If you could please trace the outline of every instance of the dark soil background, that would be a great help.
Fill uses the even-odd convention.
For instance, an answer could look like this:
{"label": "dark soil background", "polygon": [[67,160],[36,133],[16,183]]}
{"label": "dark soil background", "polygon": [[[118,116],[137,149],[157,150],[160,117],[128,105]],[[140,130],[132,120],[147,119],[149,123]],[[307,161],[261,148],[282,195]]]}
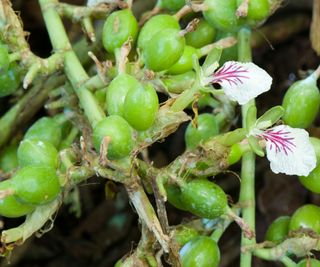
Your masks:
{"label": "dark soil background", "polygon": [[[119,185],[117,196],[111,200],[106,199],[105,192],[105,181],[97,178],[93,178],[78,187],[80,194],[81,214],[78,218],[68,205],[62,206],[54,222],[54,227],[40,238],[35,237],[27,241],[21,246],[15,249],[10,259],[11,265],[5,259],[0,263],[0,267],[8,266],[35,267],[110,267],[120,258],[131,251],[138,242],[140,235],[137,216],[128,202],[125,191]],[[303,75],[303,71],[316,68],[320,62],[318,57],[312,49],[309,39],[309,27],[311,20],[311,7],[312,1],[285,1],[284,5],[268,21],[265,26],[278,22],[280,26],[262,38],[263,34],[259,29],[256,33],[261,39],[254,49],[254,61],[269,72],[274,79],[272,90],[266,94],[258,98],[257,105],[260,114],[275,105],[280,104],[287,87]],[[320,197],[305,190],[300,184],[297,177],[281,175],[276,175],[270,171],[269,164],[266,160],[258,158],[256,172],[257,214],[257,240],[262,242],[268,224],[277,217],[281,215],[291,215],[297,208],[305,203],[315,203],[320,205]],[[21,11],[21,15],[26,31],[30,32],[29,41],[34,52],[42,57],[50,54],[51,48],[37,1],[33,0],[23,1],[13,1],[15,9]],[[159,166],[165,165],[184,150],[184,140],[183,136],[185,124],[175,134],[171,136],[163,143],[154,145],[151,149],[151,159]],[[240,241],[240,230],[233,224],[224,235],[220,242],[222,256],[221,267],[238,266]],[[225,174],[215,177],[217,181],[236,202],[238,197],[239,187],[239,180],[235,175]],[[190,214],[183,213],[168,205],[169,220],[171,224],[179,224],[183,217],[191,218]],[[265,262],[255,258],[254,267],[282,266],[273,262]],[[81,32],[79,28],[67,22],[66,26],[74,37]],[[23,220],[12,220],[4,219],[4,227],[8,228],[19,224]],[[319,120],[310,131],[315,136],[320,136]],[[298,17],[302,20],[297,23],[280,24],[284,22]],[[147,5],[152,6],[151,1],[141,1],[140,6]],[[82,4],[82,0],[69,1],[74,4]],[[233,171],[239,171],[239,165],[233,167]]]}

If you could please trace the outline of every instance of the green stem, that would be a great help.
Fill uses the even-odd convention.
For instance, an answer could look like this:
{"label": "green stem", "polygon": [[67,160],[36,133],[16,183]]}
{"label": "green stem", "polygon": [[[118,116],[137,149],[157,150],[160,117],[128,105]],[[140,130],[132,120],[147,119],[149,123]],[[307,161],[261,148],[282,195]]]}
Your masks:
{"label": "green stem", "polygon": [[[242,203],[244,207],[242,211],[242,216],[243,218],[251,229],[251,230],[255,231],[255,189],[255,156],[253,152],[247,152],[243,154],[242,161],[241,178],[240,199],[240,203]],[[246,62],[251,61],[251,48],[250,43],[251,31],[248,29],[244,28],[239,31],[238,40],[238,55],[239,61]],[[252,260],[252,253],[249,251],[241,253],[240,262],[240,267],[250,267]],[[255,101],[253,100],[246,104],[242,106],[242,123],[244,128],[248,128],[246,116],[247,116],[247,112],[250,107],[255,105]],[[240,242],[242,247],[255,244],[255,239],[248,240],[243,234]]]}
{"label": "green stem", "polygon": [[86,72],[82,66],[79,60],[74,51],[73,51],[66,32],[61,19],[55,7],[59,2],[56,0],[39,0],[42,12],[49,35],[52,45],[55,50],[59,52],[64,52],[64,68],[65,72],[73,87],[78,97],[85,114],[93,127],[101,120],[106,116],[96,101],[92,93],[83,85],[89,78]]}

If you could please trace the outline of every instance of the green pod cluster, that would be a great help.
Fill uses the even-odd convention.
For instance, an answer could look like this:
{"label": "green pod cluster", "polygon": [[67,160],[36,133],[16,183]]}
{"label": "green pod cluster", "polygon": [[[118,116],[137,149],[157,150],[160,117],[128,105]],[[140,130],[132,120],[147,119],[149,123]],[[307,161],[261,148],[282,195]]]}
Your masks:
{"label": "green pod cluster", "polygon": [[[28,214],[32,212],[35,208],[35,206],[30,204],[23,203],[17,200],[14,195],[10,195],[6,197],[1,199],[0,200],[0,215],[6,217],[11,218],[15,218],[23,216]],[[12,181],[10,180],[7,180],[0,182],[0,190],[6,190],[11,189],[13,188]]]}
{"label": "green pod cluster", "polygon": [[318,234],[320,234],[320,209],[318,206],[311,204],[306,204],[295,211],[293,215],[291,217],[289,225],[289,231],[293,231],[301,229],[308,229],[313,231]]}
{"label": "green pod cluster", "polygon": [[290,217],[288,216],[283,216],[279,217],[271,223],[267,230],[265,237],[265,240],[273,242],[274,244],[278,244],[282,242],[287,237],[289,230]]}
{"label": "green pod cluster", "polygon": [[56,174],[56,170],[52,167],[38,166],[27,166],[17,171],[12,178],[12,184],[14,192],[14,196],[23,203],[31,204],[36,205],[40,205],[45,204],[55,199],[59,194],[61,190],[59,180]]}
{"label": "green pod cluster", "polygon": [[316,76],[312,75],[307,78],[303,80],[298,81],[291,85],[284,96],[282,105],[285,111],[284,115],[282,118],[286,124],[292,127],[299,128],[307,128],[312,124],[316,117],[318,113],[320,105],[320,95],[319,90],[317,86],[317,81]]}
{"label": "green pod cluster", "polygon": [[125,10],[114,11],[107,19],[103,27],[102,36],[102,40],[104,48],[110,53],[114,53],[116,49],[120,48],[129,38],[133,38],[132,39],[134,43],[136,39],[138,34],[138,24],[136,19],[130,9],[123,9]]}
{"label": "green pod cluster", "polygon": [[61,140],[62,132],[60,125],[52,118],[46,117],[42,117],[33,124],[27,131],[24,136],[24,140],[39,140],[50,143],[57,148],[58,148]]}
{"label": "green pod cluster", "polygon": [[198,125],[196,129],[192,123],[191,122],[188,126],[185,133],[185,140],[187,149],[193,149],[199,144],[207,140],[211,137],[216,136],[219,132],[219,126],[217,121],[214,115],[208,113],[204,113],[198,116]]}
{"label": "green pod cluster", "polygon": [[215,241],[208,237],[204,236],[199,236],[192,239],[181,248],[180,253],[181,261],[183,267],[193,267],[197,266],[206,267],[218,267],[220,260],[220,253],[219,248]]}
{"label": "green pod cluster", "polygon": [[196,30],[192,32],[187,33],[185,36],[186,41],[186,45],[191,46],[195,48],[200,48],[206,45],[213,43],[214,40],[216,35],[216,32],[215,28],[210,25],[206,20],[202,19],[201,19],[197,26]]}
{"label": "green pod cluster", "polygon": [[101,142],[103,141],[104,137],[110,137],[110,143],[108,144],[107,157],[110,159],[120,159],[125,157],[129,155],[133,147],[133,140],[132,135],[133,133],[131,128],[127,121],[121,117],[117,115],[111,115],[97,123],[93,130],[93,143],[97,151],[100,151]]}

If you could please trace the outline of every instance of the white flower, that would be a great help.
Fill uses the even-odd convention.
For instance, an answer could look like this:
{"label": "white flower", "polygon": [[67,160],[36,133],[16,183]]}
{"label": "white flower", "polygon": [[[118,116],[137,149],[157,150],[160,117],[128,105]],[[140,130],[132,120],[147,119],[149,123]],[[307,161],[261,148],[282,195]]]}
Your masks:
{"label": "white flower", "polygon": [[266,151],[267,157],[270,163],[271,170],[275,173],[284,173],[290,175],[308,176],[308,175],[316,166],[316,158],[315,151],[309,140],[309,134],[304,129],[294,128],[284,125],[280,125],[264,130],[255,129],[249,133],[266,141]]}
{"label": "white flower", "polygon": [[242,63],[234,61],[228,61],[219,69],[214,73],[210,79],[210,83],[216,83],[220,84],[224,92],[229,99],[236,101],[241,105],[245,104],[259,95],[271,89],[272,80],[271,76],[264,70],[259,67],[253,63]]}

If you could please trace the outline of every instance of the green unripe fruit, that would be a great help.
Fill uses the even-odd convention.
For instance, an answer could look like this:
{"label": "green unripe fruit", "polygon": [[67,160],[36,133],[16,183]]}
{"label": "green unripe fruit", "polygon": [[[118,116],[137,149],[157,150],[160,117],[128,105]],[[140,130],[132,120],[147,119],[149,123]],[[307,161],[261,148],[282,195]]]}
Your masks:
{"label": "green unripe fruit", "polygon": [[320,194],[320,165],[317,165],[315,169],[313,169],[311,173],[307,176],[301,176],[300,175],[299,180],[304,187],[312,192]]}
{"label": "green unripe fruit", "polygon": [[177,11],[182,8],[185,4],[185,0],[160,0],[160,7],[164,9],[167,9],[171,11]]}
{"label": "green unripe fruit", "polygon": [[18,145],[17,143],[13,143],[9,145],[4,147],[1,152],[0,155],[0,169],[4,172],[6,173],[11,171],[18,167],[18,162],[17,153]]}
{"label": "green unripe fruit", "polygon": [[42,117],[33,124],[27,131],[24,136],[24,140],[39,140],[51,143],[53,145],[57,148],[58,147],[61,140],[61,128],[59,124],[53,119],[48,117]]}
{"label": "green unripe fruit", "polygon": [[[10,195],[2,199],[0,199],[0,215],[5,217],[12,218],[20,217],[30,213],[35,209],[35,206],[27,204],[22,203],[18,201],[17,200],[13,195]],[[0,182],[0,190],[7,190],[12,188],[13,187],[11,181],[12,180],[7,180]]]}
{"label": "green unripe fruit", "polygon": [[132,130],[128,122],[121,117],[117,115],[111,115],[97,123],[93,130],[93,143],[97,151],[100,151],[100,147],[104,137],[110,137],[110,143],[108,144],[107,157],[110,159],[119,159],[125,157],[129,155],[133,147]]}
{"label": "green unripe fruit", "polygon": [[288,216],[283,216],[279,217],[270,224],[266,233],[265,238],[266,241],[270,241],[276,244],[278,244],[280,243],[287,237],[289,230],[290,217]]}
{"label": "green unripe fruit", "polygon": [[36,166],[28,166],[23,168],[16,172],[12,179],[12,183],[14,190],[14,196],[19,200],[24,203],[32,204],[37,205],[45,204],[55,199],[59,194],[61,190],[59,181],[55,171],[52,167]]}
{"label": "green unripe fruit", "polygon": [[194,149],[201,142],[208,140],[210,137],[215,136],[219,133],[219,128],[218,123],[214,115],[207,113],[205,113],[198,116],[198,127],[196,128],[190,123],[187,128],[185,133],[185,137],[186,145],[187,149]]}
{"label": "green unripe fruit", "polygon": [[208,7],[203,13],[205,19],[211,26],[216,28],[222,31],[236,31],[239,23],[238,19],[236,16],[237,4],[237,0],[219,1],[221,0],[207,0],[203,3]]}
{"label": "green unripe fruit", "polygon": [[157,35],[159,31],[166,29],[174,29],[179,30],[180,28],[179,22],[173,16],[166,14],[159,14],[161,15],[156,15],[149,19],[142,28],[139,34],[137,44],[138,48],[143,49],[147,46],[148,46],[149,42],[153,36]]}
{"label": "green unripe fruit", "polygon": [[180,35],[178,30],[168,28],[170,29],[165,29],[160,31],[155,35],[151,39],[147,46],[146,46],[142,52],[143,58],[145,62],[146,67],[154,71],[160,71],[167,70],[177,62],[182,55],[184,50],[185,42],[184,37]]}
{"label": "green unripe fruit", "polygon": [[172,205],[178,209],[186,211],[187,210],[183,203],[182,204],[181,197],[181,192],[179,187],[177,186],[172,185],[168,185],[166,186],[167,198],[168,202]]}
{"label": "green unripe fruit", "polygon": [[317,160],[317,164],[320,164],[320,139],[315,137],[310,137],[309,139],[315,151],[316,156]]}
{"label": "green unripe fruit", "polygon": [[162,81],[166,87],[169,92],[179,94],[186,90],[191,88],[193,85],[195,81],[195,76],[196,76],[194,71],[189,71],[187,72],[182,74],[170,76],[167,77],[162,79]]}
{"label": "green unripe fruit", "polygon": [[218,267],[220,260],[220,252],[218,247],[215,241],[208,237],[204,236],[200,236],[194,238],[184,245],[180,251],[181,261],[183,267],[193,267],[197,266],[206,267]]}
{"label": "green unripe fruit", "polygon": [[[320,261],[315,259],[309,258],[311,259],[306,260],[308,259],[304,259],[299,262],[297,266],[298,267],[320,267]],[[309,265],[306,264],[309,263]]]}
{"label": "green unripe fruit", "polygon": [[174,239],[180,248],[181,247],[185,245],[185,244],[195,237],[197,237],[199,234],[197,230],[191,227],[180,225],[179,227],[174,230]]}
{"label": "green unripe fruit", "polygon": [[213,43],[214,39],[215,39],[216,31],[208,22],[202,19],[201,19],[197,26],[197,28],[195,31],[187,33],[185,36],[186,42],[186,44],[195,48],[200,48],[206,45]]}
{"label": "green unripe fruit", "polygon": [[54,168],[58,168],[58,152],[56,148],[52,144],[45,141],[37,140],[27,140],[21,141],[17,153],[19,165],[20,167],[24,167],[29,165],[48,166]]}
{"label": "green unripe fruit", "polygon": [[138,88],[140,85],[139,81],[130,75],[126,74],[120,74],[115,79],[114,78],[110,84],[107,89],[106,98],[106,103],[107,111],[109,115],[115,115],[124,116],[124,104],[125,98],[129,90],[133,88]]}
{"label": "green unripe fruit", "polygon": [[8,69],[2,73],[1,71],[0,76],[0,97],[2,97],[7,96],[12,94],[19,88],[20,84],[20,71],[17,64],[13,62],[13,63],[10,64]]}
{"label": "green unripe fruit", "polygon": [[318,206],[311,204],[307,204],[297,209],[291,217],[291,218],[289,226],[289,231],[298,230],[301,228],[309,229],[314,231],[315,233],[320,234],[320,209]]}
{"label": "green unripe fruit", "polygon": [[300,175],[299,180],[303,186],[312,192],[320,194],[320,139],[314,137],[310,137],[310,142],[312,143],[314,150],[315,148],[315,152],[317,159],[317,165],[315,169],[313,169],[311,173],[307,176],[301,176]]}
{"label": "green unripe fruit", "polygon": [[204,218],[213,219],[218,217],[226,213],[228,207],[227,204],[228,203],[226,195],[222,189],[216,184],[205,179],[195,179],[181,187],[181,201],[188,211],[200,217]]}
{"label": "green unripe fruit", "polygon": [[320,95],[319,90],[317,87],[317,82],[315,77],[312,75],[307,78],[296,82],[289,88],[284,97],[282,105],[285,111],[283,118],[285,123],[292,127],[299,128],[307,128],[312,124],[318,113],[320,104]]}
{"label": "green unripe fruit", "polygon": [[155,121],[159,105],[159,102],[157,94],[154,88],[149,84],[140,84],[140,86],[131,88],[128,92],[125,98],[124,105],[124,117],[132,127],[136,129],[141,131],[146,130],[151,127],[154,122]]}
{"label": "green unripe fruit", "polygon": [[179,60],[166,72],[169,74],[175,75],[180,74],[182,74],[186,72],[191,71],[193,68],[193,62],[192,58],[194,54],[198,56],[198,50],[190,46],[185,46],[183,53]]}
{"label": "green unripe fruit", "polygon": [[0,74],[3,74],[8,69],[10,62],[9,56],[9,52],[6,46],[1,44],[0,45]]}
{"label": "green unripe fruit", "polygon": [[[264,19],[268,16],[270,11],[270,7],[269,0],[251,0],[249,1],[247,17],[245,17],[249,20],[256,21],[260,21]],[[239,6],[243,1],[241,0],[239,0],[237,2]]]}
{"label": "green unripe fruit", "polygon": [[138,24],[136,19],[132,13],[131,9],[126,9],[122,10],[116,11],[109,16],[105,22],[102,33],[102,39],[104,48],[110,53],[114,53],[116,49],[121,47],[129,38],[132,38],[133,42],[135,42],[138,32]]}

